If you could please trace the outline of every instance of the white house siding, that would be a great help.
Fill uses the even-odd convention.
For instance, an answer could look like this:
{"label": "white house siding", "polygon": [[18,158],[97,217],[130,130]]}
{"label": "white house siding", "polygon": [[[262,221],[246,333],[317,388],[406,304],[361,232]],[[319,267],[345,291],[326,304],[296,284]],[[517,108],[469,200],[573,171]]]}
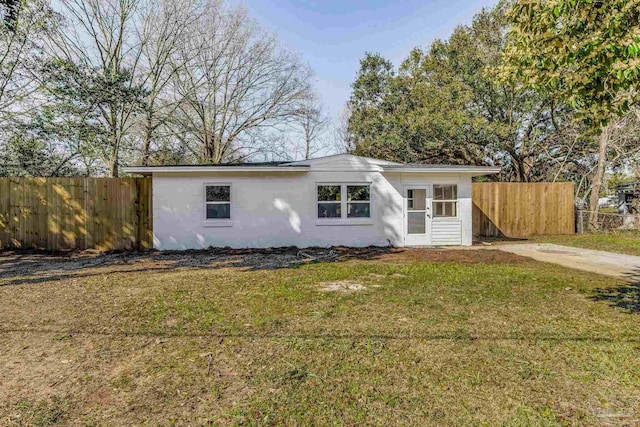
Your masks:
{"label": "white house siding", "polygon": [[445,245],[461,245],[462,243],[461,221],[457,220],[435,220],[432,224],[432,239],[431,244],[436,246]]}
{"label": "white house siding", "polygon": [[[445,245],[472,245],[472,198],[472,188],[471,177],[466,178],[459,178],[458,183],[458,218],[453,219],[445,218],[437,218],[432,221],[432,239],[431,244],[436,246]],[[435,184],[446,183],[441,180],[436,178],[433,183]]]}
{"label": "white house siding", "polygon": [[[161,173],[153,173],[153,212],[154,246],[158,249],[197,249],[212,246],[230,246],[236,248],[294,246],[302,247],[343,245],[356,247],[371,246],[404,246],[404,184],[458,183],[459,203],[459,217],[456,228],[449,223],[433,221],[433,244],[471,245],[471,178],[467,176],[430,173],[385,173],[367,170],[366,165],[355,171],[353,163],[344,165],[345,171],[337,171],[335,162],[331,171],[322,171],[322,165],[314,166],[310,172],[253,172]],[[317,183],[371,183],[371,220],[359,223],[344,222],[339,225],[326,225],[330,220],[317,220],[316,187]],[[231,184],[231,220],[218,225],[205,221],[204,186],[208,183]]]}

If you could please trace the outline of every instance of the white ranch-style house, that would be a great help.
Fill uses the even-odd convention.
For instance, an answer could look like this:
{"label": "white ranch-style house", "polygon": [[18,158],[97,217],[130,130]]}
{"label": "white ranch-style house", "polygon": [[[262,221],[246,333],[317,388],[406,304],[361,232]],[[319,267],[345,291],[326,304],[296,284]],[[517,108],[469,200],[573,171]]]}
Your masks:
{"label": "white ranch-style house", "polygon": [[403,164],[345,154],[302,161],[216,165],[127,167],[124,172],[152,176],[154,248],[162,250],[197,249],[210,247],[257,248],[291,246],[303,247],[318,246],[395,246],[472,245],[472,177],[498,173],[498,168],[474,166]]}

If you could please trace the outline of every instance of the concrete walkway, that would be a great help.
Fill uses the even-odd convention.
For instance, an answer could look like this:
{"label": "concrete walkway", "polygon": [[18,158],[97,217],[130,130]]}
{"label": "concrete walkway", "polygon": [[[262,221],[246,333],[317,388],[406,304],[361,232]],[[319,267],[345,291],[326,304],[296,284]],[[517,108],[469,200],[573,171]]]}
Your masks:
{"label": "concrete walkway", "polygon": [[531,258],[541,261],[553,263],[572,268],[605,275],[624,278],[640,282],[640,257],[615,253],[563,246],[554,244],[543,243],[541,244],[500,244],[495,246],[496,249]]}

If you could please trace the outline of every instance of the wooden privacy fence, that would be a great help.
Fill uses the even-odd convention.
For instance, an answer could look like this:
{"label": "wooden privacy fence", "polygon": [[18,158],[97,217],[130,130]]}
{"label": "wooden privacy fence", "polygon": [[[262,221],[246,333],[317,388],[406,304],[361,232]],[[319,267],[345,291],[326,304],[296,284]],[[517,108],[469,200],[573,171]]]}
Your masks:
{"label": "wooden privacy fence", "polygon": [[151,178],[0,178],[0,248],[32,248],[52,250],[83,249],[114,250],[137,249],[147,249],[152,247]]}
{"label": "wooden privacy fence", "polygon": [[574,188],[572,183],[473,183],[473,236],[492,237],[507,237],[518,238],[536,235],[552,235],[575,234]]}
{"label": "wooden privacy fence", "polygon": [[[108,250],[148,249],[153,246],[152,225],[152,190],[150,178],[0,178],[0,248],[34,248],[52,250],[87,249]],[[475,183],[473,187],[473,236],[492,237],[525,237],[533,235],[571,234],[575,232],[573,183]]]}

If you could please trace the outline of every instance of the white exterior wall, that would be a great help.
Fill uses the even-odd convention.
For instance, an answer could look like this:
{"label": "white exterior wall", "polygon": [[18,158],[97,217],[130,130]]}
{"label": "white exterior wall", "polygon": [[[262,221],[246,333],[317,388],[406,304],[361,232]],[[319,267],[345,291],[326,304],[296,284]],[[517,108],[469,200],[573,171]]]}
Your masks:
{"label": "white exterior wall", "polygon": [[[308,172],[224,172],[200,174],[153,173],[153,217],[154,247],[161,250],[192,249],[229,246],[235,248],[296,246],[300,247],[319,246],[404,246],[404,185],[444,183],[458,184],[459,214],[457,219],[432,221],[433,244],[471,245],[472,241],[471,202],[471,180],[470,176],[427,173],[385,173],[367,170],[352,170],[336,171],[334,162],[331,172],[316,166]],[[368,220],[319,220],[317,216],[316,187],[318,183],[354,184],[371,183],[371,206],[372,218]],[[231,220],[217,223],[205,219],[204,185],[212,183],[231,184]]]}

